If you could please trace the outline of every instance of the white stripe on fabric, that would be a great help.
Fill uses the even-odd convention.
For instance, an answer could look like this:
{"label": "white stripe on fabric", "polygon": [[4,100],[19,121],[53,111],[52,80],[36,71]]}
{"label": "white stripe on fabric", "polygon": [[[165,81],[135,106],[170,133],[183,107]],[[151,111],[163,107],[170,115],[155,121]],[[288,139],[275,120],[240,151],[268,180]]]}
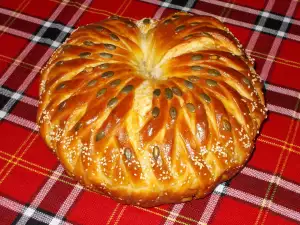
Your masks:
{"label": "white stripe on fabric", "polygon": [[208,223],[218,203],[221,196],[221,194],[226,193],[227,188],[228,187],[223,184],[225,183],[222,183],[217,186],[214,191],[211,195],[205,209],[204,210],[200,219],[198,225],[200,225],[201,221],[203,223]]}
{"label": "white stripe on fabric", "polygon": [[[267,173],[257,170],[247,167],[245,167],[241,172],[241,173],[251,177],[253,177],[259,180],[263,180],[264,181],[269,182],[273,179],[274,175],[271,175]],[[283,179],[281,177],[275,176],[278,180],[278,185],[283,188],[296,193],[299,194],[300,194],[300,186],[296,184],[294,184]]]}
{"label": "white stripe on fabric", "polygon": [[264,199],[251,194],[228,187],[227,190],[226,194],[237,199],[240,199],[246,202],[248,202],[258,206],[262,206],[265,208],[269,208],[270,210],[279,214],[295,220],[298,221],[300,221],[300,213],[291,209],[288,208],[275,203],[274,202],[271,206],[270,201],[271,200],[266,200]]}
{"label": "white stripe on fabric", "polygon": [[38,100],[35,99],[18,93],[8,90],[2,87],[0,87],[0,95],[1,95],[19,100],[25,103],[33,106],[38,107]]}
{"label": "white stripe on fabric", "polygon": [[[261,76],[262,80],[267,80],[271,67],[273,64],[273,60],[267,60],[264,64],[262,69]],[[276,56],[282,41],[282,38],[275,38],[275,41],[274,39],[270,52],[267,54],[269,55]],[[286,14],[287,17],[292,17],[295,11],[297,4],[297,2],[291,2]],[[285,33],[288,27],[288,23],[286,22],[282,22],[279,32],[282,32],[281,37],[285,36]],[[284,19],[290,19],[288,18],[284,17],[286,18]]]}
{"label": "white stripe on fabric", "polygon": [[[23,93],[30,84],[35,77],[38,72],[33,70],[30,73],[16,91],[16,92],[21,93]],[[37,64],[38,67],[42,67],[44,64],[52,54],[54,51],[54,50],[49,48]],[[1,81],[5,82],[10,76],[14,71],[20,63],[16,62],[17,65],[14,65],[10,66],[6,73],[5,73],[3,77],[7,78],[5,79],[0,81],[0,85],[3,85]],[[28,46],[30,47],[26,48],[25,48],[24,52],[21,53],[21,59],[19,58],[16,60],[20,60],[20,61],[24,59],[23,57],[28,54],[35,44],[32,42],[30,42]],[[16,100],[11,98],[6,104],[3,108],[7,112],[9,111],[11,107],[15,104]]]}
{"label": "white stripe on fabric", "polygon": [[61,220],[55,217],[54,217],[49,224],[50,225],[59,225],[63,222]]}
{"label": "white stripe on fabric", "polygon": [[[285,216],[292,219],[299,221],[300,221],[300,213],[296,211],[292,210],[278,204],[274,203],[272,203],[272,205],[268,207],[272,211]],[[270,205],[270,201],[268,201],[268,205]]]}
{"label": "white stripe on fabric", "polygon": [[[191,9],[190,12],[195,14],[198,15],[210,16],[217,17],[217,18],[225,23],[233,24],[234,25],[247,28],[249,29],[253,29],[253,24],[248,23],[232,19],[225,17],[220,16],[216,16],[215,14],[210,13],[197,9]],[[288,37],[290,39],[297,41],[300,39],[300,35],[288,34],[285,36]],[[142,1],[150,3],[157,5],[161,5],[161,2],[156,0],[140,0]],[[177,5],[171,4],[169,4],[168,7],[173,9],[182,10],[182,7]],[[275,30],[263,28],[265,32],[269,32],[272,34],[276,35],[277,33],[277,31]]]}
{"label": "white stripe on fabric", "polygon": [[188,0],[187,5],[186,3],[185,7],[190,9],[194,4],[195,4],[196,0]]}
{"label": "white stripe on fabric", "polygon": [[[254,9],[247,7],[231,3],[230,5],[232,5],[231,8],[232,8],[239,11],[249,13],[254,15],[258,15],[262,12],[260,10]],[[18,13],[18,18],[34,23],[39,24],[41,24],[45,21],[38,18],[27,15],[20,13]],[[226,2],[215,0],[201,0],[201,2],[204,2],[220,6],[226,7],[228,3],[229,2],[224,3]],[[0,13],[5,14],[3,15],[15,16],[13,11],[9,9],[0,8]],[[270,13],[269,18],[282,21],[284,18],[285,17],[276,14]],[[294,19],[293,20],[293,24],[298,25],[300,26],[300,20]],[[59,26],[55,28],[59,28],[63,27],[62,25],[58,24],[57,25],[55,24],[54,26]],[[186,7],[190,8],[191,7],[187,5]],[[298,1],[294,0],[292,0],[296,2]],[[197,1],[195,0],[190,0],[193,1]],[[141,0],[144,1],[146,0]]]}
{"label": "white stripe on fabric", "polygon": [[220,196],[219,194],[212,193],[206,206],[202,214],[198,224],[199,225],[200,222],[205,223],[207,224],[209,221],[214,211],[219,200]]}
{"label": "white stripe on fabric", "polygon": [[[16,65],[14,65],[12,64],[0,79],[0,85],[1,87],[15,70],[17,67],[24,59],[32,49],[36,43],[30,42],[27,46],[18,57],[16,61]],[[66,5],[67,4],[60,4],[53,14],[51,16],[49,19],[50,21],[54,21],[55,19],[61,12]],[[38,37],[43,35],[46,31],[45,29],[41,29],[38,33],[37,35]],[[53,51],[52,49],[51,51]]]}
{"label": "white stripe on fabric", "polygon": [[[61,32],[60,31],[58,38],[57,36],[55,40],[47,39],[42,39],[42,35],[43,37],[44,33],[46,33],[49,28],[49,27],[42,25],[41,29],[39,30],[38,34],[34,35],[31,39],[36,42],[40,42],[40,40],[42,40],[46,41],[46,42],[50,40],[50,43],[51,47],[56,48],[60,45],[59,44],[63,41],[63,38],[68,34],[64,32]],[[48,21],[45,23],[49,23],[51,24],[50,27],[53,23]],[[62,31],[64,29],[60,30]]]}
{"label": "white stripe on fabric", "polygon": [[[224,8],[228,8],[226,9],[230,12],[234,4],[233,3],[229,3],[230,1],[226,3],[226,7]],[[225,16],[227,17],[222,17],[221,21],[224,23],[225,23],[225,20],[229,17]],[[220,14],[223,15],[224,12],[225,14],[226,10],[222,10],[224,11]]]}
{"label": "white stripe on fabric", "polygon": [[279,113],[280,114],[281,114],[289,116],[293,118],[300,119],[300,113],[297,112],[293,110],[284,108],[282,107],[271,104],[267,104],[267,106],[268,110]]}
{"label": "white stripe on fabric", "polygon": [[[255,27],[255,31],[254,30],[250,38],[250,39],[246,48],[251,51],[253,50],[256,44],[261,31],[264,29],[266,31],[268,31],[268,28],[264,28],[264,26],[268,18],[267,15],[270,15],[268,14],[266,15],[267,12],[263,12],[263,15],[265,16],[261,16],[260,21],[259,20],[258,25],[254,25]],[[264,11],[271,11],[275,3],[275,0],[270,0],[264,9]],[[257,31],[259,31],[260,32],[255,32]],[[276,31],[275,31],[276,33],[278,32]]]}
{"label": "white stripe on fabric", "polygon": [[[19,203],[7,198],[0,196],[0,205],[14,212],[21,213],[23,213],[23,210],[25,206]],[[40,222],[47,223],[52,220],[52,216],[48,215],[47,214],[36,210],[36,211],[30,208],[27,212],[29,214],[25,216],[29,216],[29,215],[36,220]],[[71,224],[65,221],[62,222],[67,225],[71,225]],[[35,211],[34,212],[34,213],[31,212]]]}
{"label": "white stripe on fabric", "polygon": [[160,19],[162,15],[165,10],[170,4],[172,1],[173,0],[168,0],[166,1],[161,4],[161,3],[160,1],[161,6],[156,12],[153,18],[156,19]]}
{"label": "white stripe on fabric", "polygon": [[[233,3],[231,3],[232,5],[231,9],[232,8],[239,11],[252,14],[257,15],[258,15],[262,12],[259,10],[253,9],[251,8],[238,5],[237,5]],[[226,7],[228,3],[229,2],[224,2],[216,0],[201,0],[201,2],[205,2],[211,4],[217,5],[219,6]],[[273,15],[277,17],[273,19],[276,19],[278,16],[278,18],[282,18],[280,16],[275,15]]]}
{"label": "white stripe on fabric", "polygon": [[266,89],[274,92],[290,96],[295,97],[299,99],[300,99],[300,92],[292,90],[285,88],[280,87],[270,84],[265,84]]}
{"label": "white stripe on fabric", "polygon": [[279,186],[292,192],[294,192],[300,195],[300,186],[296,184],[294,184],[285,180],[282,179],[282,178],[278,178],[280,179],[278,184]]}
{"label": "white stripe on fabric", "polygon": [[26,39],[30,39],[32,35],[22,31],[7,27],[0,25],[0,31],[3,31],[10,34],[20,37],[22,37]]}
{"label": "white stripe on fabric", "polygon": [[[30,40],[31,40],[37,43],[44,43],[49,45],[54,48],[57,48],[61,43],[61,42],[50,40],[52,39],[46,38],[45,38],[37,36],[32,37],[32,35],[28,33],[18,30],[12,28],[8,28],[0,25],[0,31],[5,31],[7,33],[20,37]],[[17,61],[16,59],[15,61]]]}
{"label": "white stripe on fabric", "polygon": [[221,194],[225,193],[226,189],[226,185],[225,187],[224,183],[219,184],[215,189],[214,192],[220,194]]}
{"label": "white stripe on fabric", "polygon": [[[76,12],[68,23],[67,25],[70,27],[74,25],[79,19],[82,14],[89,6],[93,0],[85,0],[84,3],[82,3],[80,7]],[[64,3],[67,3],[65,0]]]}
{"label": "white stripe on fabric", "polygon": [[[210,13],[197,9],[191,9],[190,12],[199,15],[212,16],[217,18],[225,23],[227,23],[242,27],[250,29],[253,29],[253,24],[248,23],[232,19],[215,15],[215,14]],[[292,40],[299,41],[300,37],[299,35],[290,34],[286,34],[286,38],[288,38]],[[150,3],[157,5],[161,5],[161,2],[157,0],[140,0],[142,1]],[[169,4],[168,7],[173,9],[182,10],[182,7],[177,5],[171,4]],[[263,28],[265,32],[270,32],[275,35],[277,34],[277,31],[275,30]]]}
{"label": "white stripe on fabric", "polygon": [[166,220],[164,224],[167,225],[173,225],[175,223],[176,219],[180,213],[185,204],[183,203],[179,203],[181,204],[175,204],[169,214],[169,215]]}
{"label": "white stripe on fabric", "polygon": [[[19,12],[17,16],[15,15],[13,10],[8,9],[0,8],[0,14],[9,15],[11,17],[18,17],[16,18],[20,19],[33,23],[40,25],[45,24],[43,25],[47,27],[48,24],[50,24],[49,22],[32,16],[23,14]],[[62,25],[57,23],[51,23],[51,28],[56,28],[62,30],[66,27]],[[74,30],[70,27],[69,28],[70,30]]]}
{"label": "white stripe on fabric", "polygon": [[[260,32],[258,34],[261,32],[263,32],[271,34],[275,36],[279,36],[278,33],[279,31],[278,30],[274,30],[269,28],[257,25],[255,28],[255,32],[256,31]],[[274,38],[277,39],[281,39],[281,37],[279,38]],[[298,38],[299,41],[300,36],[296,38]],[[251,52],[253,50],[252,48]],[[250,49],[249,50],[250,52]]]}
{"label": "white stripe on fabric", "polygon": [[[30,42],[17,59],[14,64],[12,64],[1,78],[0,81],[0,86],[2,86],[6,81],[19,65],[21,61],[25,58],[30,51],[31,51],[35,44],[32,42]],[[21,93],[23,93],[35,77],[36,77],[37,71],[32,70],[21,85],[16,92]],[[84,6],[79,8],[68,23],[67,24],[68,26],[72,26],[79,18],[87,6],[86,5]],[[38,67],[42,67],[50,57],[54,51],[54,50],[49,48],[39,61],[37,64]],[[56,17],[60,14],[63,9],[67,4],[60,4],[59,6],[49,19],[51,21],[55,20]],[[7,113],[14,104],[15,104],[16,100],[11,98],[6,104],[3,109]],[[41,36],[47,31],[45,27],[42,27],[41,29],[36,36],[37,37]],[[59,36],[57,37],[61,42],[63,37],[63,33],[61,32]],[[55,47],[59,43],[54,41],[51,45]],[[89,2],[92,0],[88,0],[85,2]]]}
{"label": "white stripe on fabric", "polygon": [[53,225],[58,224],[59,220],[56,218],[63,218],[69,210],[70,208],[73,204],[77,198],[78,196],[81,192],[83,188],[83,187],[78,184],[75,185],[75,186],[64,202],[61,206],[59,210],[56,214],[56,215],[50,223],[50,225]]}
{"label": "white stripe on fabric", "polygon": [[54,41],[48,38],[44,38],[35,36],[32,40],[33,41],[40,43],[48,44],[49,45],[53,48],[55,49],[56,48],[60,46],[62,42],[58,41]]}
{"label": "white stripe on fabric", "polygon": [[[19,12],[17,18],[27,21],[38,24],[42,24],[43,22],[43,20],[35,17],[23,14]],[[1,8],[0,9],[0,13],[6,15],[11,16],[9,17],[14,16],[14,17],[16,16],[12,14],[16,12],[14,11],[9,9]]]}
{"label": "white stripe on fabric", "polygon": [[182,12],[183,11],[187,12],[191,10],[192,7],[196,1],[197,0],[188,0],[188,1],[184,7],[182,8]]}
{"label": "white stripe on fabric", "polygon": [[[259,15],[261,12],[261,10],[259,10],[243,6],[232,3],[232,8],[239,11],[249,13],[255,15]],[[227,1],[226,3],[222,1],[214,0],[201,0],[201,2],[205,2],[207,3],[216,5],[226,7],[227,5]],[[273,12],[269,12],[268,11],[269,15],[268,17],[276,20],[283,21],[285,17],[275,14],[271,13]],[[293,24],[298,25],[300,25],[300,20],[293,19]],[[296,0],[293,1],[297,2]]]}
{"label": "white stripe on fabric", "polygon": [[296,40],[294,41],[299,41],[300,39],[300,37],[297,35],[289,33],[287,33],[286,36],[287,39]]}
{"label": "white stripe on fabric", "polygon": [[80,184],[76,184],[72,191],[68,196],[60,208],[57,214],[57,215],[61,216],[65,216],[65,215],[68,211],[71,206],[77,198],[82,190],[83,188]]}
{"label": "white stripe on fabric", "polygon": [[28,120],[17,116],[6,112],[2,110],[0,110],[0,120],[4,118],[6,120],[19,125],[30,129],[36,131],[38,131],[39,130],[38,125],[34,122]]}
{"label": "white stripe on fabric", "polygon": [[22,205],[9,199],[2,196],[0,196],[0,205],[1,205],[6,208],[11,210],[12,211],[19,213],[21,213],[24,207],[24,205]]}
{"label": "white stripe on fabric", "polygon": [[[160,1],[161,6],[157,11],[154,16],[154,19],[160,19],[162,15],[166,8],[170,7],[169,6],[172,2],[172,0],[168,0],[166,1],[161,4],[161,3]],[[195,2],[197,0],[188,0],[188,1],[185,6],[179,6],[179,9],[182,11],[186,11],[186,12],[191,10],[191,8]]]}
{"label": "white stripe on fabric", "polygon": [[[22,216],[18,222],[17,225],[19,225],[26,224],[30,218],[31,216],[32,218],[34,213],[35,215],[36,210],[40,204],[44,199],[46,195],[47,195],[58,179],[63,172],[64,170],[62,166],[60,165],[59,165],[38,193],[30,205],[30,206],[25,208]],[[52,219],[52,218],[46,222],[49,223]],[[28,214],[30,213],[31,215]]]}

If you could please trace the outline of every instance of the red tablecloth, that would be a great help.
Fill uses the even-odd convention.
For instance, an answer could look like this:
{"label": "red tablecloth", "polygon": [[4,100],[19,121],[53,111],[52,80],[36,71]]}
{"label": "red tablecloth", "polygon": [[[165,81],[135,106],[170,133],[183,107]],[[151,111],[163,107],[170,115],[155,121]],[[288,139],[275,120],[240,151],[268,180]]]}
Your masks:
{"label": "red tablecloth", "polygon": [[[300,2],[295,0],[264,1],[252,0],[184,0],[168,0],[164,1],[152,0],[94,0],[6,0],[0,2],[0,101],[1,105],[0,118],[0,224],[152,224],[247,224],[300,224],[300,218],[300,87]],[[261,133],[257,140],[255,153],[247,165],[240,174],[230,181],[219,185],[213,193],[204,199],[183,204],[169,205],[147,209],[119,204],[110,199],[85,190],[66,175],[62,167],[40,138],[35,120],[38,102],[39,71],[53,52],[77,26],[104,19],[113,14],[139,19],[146,17],[161,18],[177,10],[184,10],[199,15],[214,15],[225,23],[246,48],[248,53],[256,60],[257,71],[265,82],[266,98],[269,111],[269,119],[264,125]]]}

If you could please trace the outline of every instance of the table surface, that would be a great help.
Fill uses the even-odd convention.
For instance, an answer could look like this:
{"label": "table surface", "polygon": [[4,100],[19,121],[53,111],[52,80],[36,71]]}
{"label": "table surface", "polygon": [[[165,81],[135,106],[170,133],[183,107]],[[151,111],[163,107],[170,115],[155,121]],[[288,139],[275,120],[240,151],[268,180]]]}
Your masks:
{"label": "table surface", "polygon": [[[0,147],[0,224],[154,224],[272,224],[300,224],[300,139],[299,123],[300,115],[300,2],[287,0],[270,1],[248,0],[187,0],[183,1],[175,0],[160,1],[156,0],[94,0],[8,0],[0,2],[0,101],[1,105],[0,118],[1,149]],[[104,19],[114,14],[136,19],[147,17],[160,18],[178,10],[184,10],[199,15],[212,15],[222,20],[241,42],[247,51],[256,61],[256,69],[265,83],[266,99],[269,115],[256,142],[256,150],[246,167],[231,181],[219,185],[213,193],[205,198],[182,204],[168,205],[147,209],[119,204],[108,198],[85,190],[68,177],[54,155],[48,149],[39,135],[35,121],[38,103],[39,72],[54,51],[76,27]]]}

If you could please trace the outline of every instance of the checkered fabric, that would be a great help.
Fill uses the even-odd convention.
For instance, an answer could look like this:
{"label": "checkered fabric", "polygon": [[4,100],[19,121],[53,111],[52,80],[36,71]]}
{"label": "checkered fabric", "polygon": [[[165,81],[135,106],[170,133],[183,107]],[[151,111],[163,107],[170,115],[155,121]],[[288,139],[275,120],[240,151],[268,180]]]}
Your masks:
{"label": "checkered fabric", "polygon": [[[5,0],[0,2],[0,144],[0,224],[126,224],[169,224],[234,224],[239,225],[257,224],[284,225],[300,224],[300,95],[300,0],[271,0],[267,1],[249,0],[120,0]],[[255,152],[246,166],[235,178],[218,186],[212,194],[203,199],[186,203],[149,208],[143,208],[121,205],[106,197],[87,191],[67,176],[63,168],[38,135],[38,128],[35,122],[38,103],[39,72],[54,51],[68,36],[78,26],[104,19],[114,14],[137,19],[150,17],[158,19],[176,11],[185,11],[198,15],[212,15],[223,21],[245,47],[247,52],[256,60],[256,69],[265,83],[266,100],[269,111],[269,117],[257,139]]]}

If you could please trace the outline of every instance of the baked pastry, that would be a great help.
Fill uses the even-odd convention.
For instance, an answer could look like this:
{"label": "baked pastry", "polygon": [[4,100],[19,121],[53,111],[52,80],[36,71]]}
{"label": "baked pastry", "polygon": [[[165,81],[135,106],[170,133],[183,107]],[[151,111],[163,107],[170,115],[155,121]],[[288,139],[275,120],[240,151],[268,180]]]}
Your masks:
{"label": "baked pastry", "polygon": [[41,72],[40,101],[37,120],[40,127],[40,132],[46,143],[55,153],[67,172],[87,188],[111,197],[119,202],[147,207],[156,206],[162,204],[183,202],[203,197],[212,191],[216,185],[233,177],[245,164],[253,150],[255,138],[266,115],[266,111],[261,82],[253,67],[253,61],[244,51],[238,41],[222,23],[215,18],[179,12],[161,20],[144,19],[139,22],[115,16],[99,22],[81,27],[74,31],[63,45],[58,48]]}

